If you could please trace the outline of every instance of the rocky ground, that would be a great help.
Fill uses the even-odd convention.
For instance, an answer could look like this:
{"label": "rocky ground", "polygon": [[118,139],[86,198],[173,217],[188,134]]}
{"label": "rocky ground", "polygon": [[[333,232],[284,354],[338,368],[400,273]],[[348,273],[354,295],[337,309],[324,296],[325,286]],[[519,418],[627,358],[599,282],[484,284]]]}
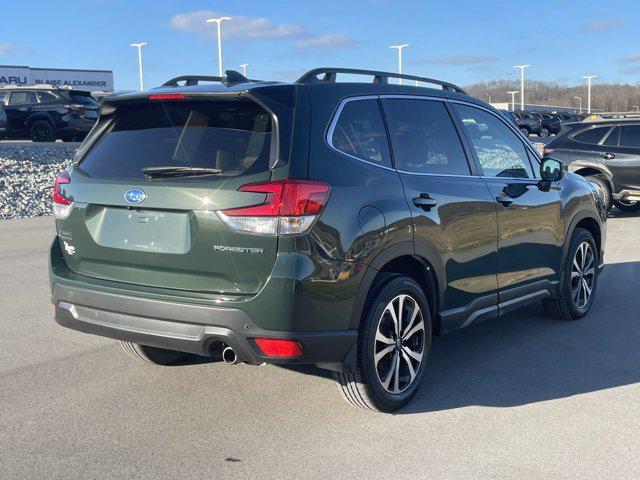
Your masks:
{"label": "rocky ground", "polygon": [[44,144],[0,142],[0,219],[9,219],[33,217],[52,214],[50,204],[52,189],[57,172],[70,164],[79,145],[75,143],[48,143]]}

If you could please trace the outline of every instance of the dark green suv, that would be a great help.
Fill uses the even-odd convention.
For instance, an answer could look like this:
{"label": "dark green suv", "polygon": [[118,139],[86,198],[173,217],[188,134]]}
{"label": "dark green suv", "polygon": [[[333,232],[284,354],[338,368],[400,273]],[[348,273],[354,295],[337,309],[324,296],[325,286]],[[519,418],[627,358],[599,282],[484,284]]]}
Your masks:
{"label": "dark green suv", "polygon": [[[177,363],[189,354],[221,357],[229,363],[310,363],[332,371],[347,401],[364,408],[393,412],[413,397],[424,375],[433,336],[456,330],[541,299],[549,315],[565,319],[583,318],[592,305],[605,244],[605,212],[595,185],[565,170],[560,161],[541,158],[515,126],[494,109],[451,84],[427,78],[381,72],[325,68],[310,71],[293,84],[251,81],[230,70],[219,82],[205,85],[199,77],[176,79],[157,89],[105,98],[97,124],[79,150],[74,165],[57,177],[53,201],[57,230],[50,254],[50,280],[56,321],[65,327],[121,340],[130,355],[157,364]],[[346,75],[372,78],[371,83],[336,81]],[[389,82],[396,77],[411,81],[411,86]]]}

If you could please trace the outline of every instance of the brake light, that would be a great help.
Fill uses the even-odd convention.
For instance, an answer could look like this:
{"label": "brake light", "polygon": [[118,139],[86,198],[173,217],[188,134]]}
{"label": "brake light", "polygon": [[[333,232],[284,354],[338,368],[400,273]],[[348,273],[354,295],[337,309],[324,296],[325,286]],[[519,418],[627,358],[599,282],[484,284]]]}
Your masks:
{"label": "brake light", "polygon": [[264,355],[272,357],[302,357],[303,355],[302,348],[298,342],[290,340],[271,339],[261,338],[256,338],[254,340]]}
{"label": "brake light", "polygon": [[84,105],[80,104],[67,104],[63,105],[67,110],[74,111],[78,111],[84,109]]}
{"label": "brake light", "polygon": [[57,219],[64,219],[68,217],[74,205],[71,199],[70,199],[63,194],[64,185],[70,184],[71,180],[69,174],[65,171],[60,171],[57,176],[54,183],[52,202],[54,217]]}
{"label": "brake light", "polygon": [[543,155],[550,155],[556,150],[552,148],[543,147]]}
{"label": "brake light", "polygon": [[187,97],[183,94],[177,93],[173,93],[175,94],[153,94],[148,96],[149,101],[150,100],[175,100],[186,99]]}
{"label": "brake light", "polygon": [[222,210],[217,212],[220,218],[233,230],[251,233],[273,235],[287,235],[304,234],[310,229],[322,212],[328,200],[330,192],[330,186],[324,182],[296,179],[286,179],[243,185],[238,190],[242,192],[262,193],[267,196],[262,203],[256,205]]}

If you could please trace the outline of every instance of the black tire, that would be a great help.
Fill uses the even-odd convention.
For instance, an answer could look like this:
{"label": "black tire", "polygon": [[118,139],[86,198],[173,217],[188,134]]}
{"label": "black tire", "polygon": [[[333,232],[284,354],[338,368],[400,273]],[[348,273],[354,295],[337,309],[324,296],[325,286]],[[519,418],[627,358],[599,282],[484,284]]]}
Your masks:
{"label": "black tire", "polygon": [[603,195],[602,199],[608,213],[612,209],[612,195],[610,187],[607,181],[602,177],[598,175],[591,175],[584,177],[588,180],[598,185]]}
{"label": "black tire", "polygon": [[640,211],[640,202],[636,201],[632,202],[623,202],[619,200],[614,200],[613,202],[616,207],[623,212],[630,213],[634,213]]}
{"label": "black tire", "polygon": [[120,343],[125,352],[134,359],[157,365],[171,365],[187,359],[191,354],[183,352],[165,349],[138,344],[124,341],[120,341]]}
{"label": "black tire", "polygon": [[550,134],[549,130],[543,127],[538,135],[540,137],[548,137]]}
{"label": "black tire", "polygon": [[[333,373],[342,397],[350,404],[365,409],[383,412],[392,412],[404,406],[416,393],[424,376],[432,339],[432,325],[428,301],[419,285],[411,278],[400,275],[381,279],[375,282],[371,289],[364,308],[358,331],[357,358],[354,372]],[[407,308],[406,315],[399,323],[400,341],[392,334],[382,337],[391,342],[377,340],[378,329],[390,321],[391,316],[386,313],[389,305],[403,312]],[[388,365],[387,388],[379,375],[385,361],[389,361]],[[393,349],[376,361],[375,357],[376,347],[380,350]],[[420,308],[412,323],[410,317],[416,306]],[[420,358],[419,362],[413,355],[406,355],[407,349]],[[393,393],[388,388],[398,391]]]}
{"label": "black tire", "polygon": [[519,127],[520,131],[527,137],[529,137],[530,133],[529,129],[525,127]]}
{"label": "black tire", "polygon": [[49,121],[45,120],[35,120],[31,125],[29,129],[29,136],[33,142],[55,142],[55,130],[53,126]]}
{"label": "black tire", "polygon": [[[559,297],[546,298],[542,300],[543,306],[546,314],[553,318],[564,320],[577,320],[583,318],[589,311],[593,303],[597,288],[599,255],[593,236],[589,231],[578,227],[572,235],[571,242],[564,265],[560,285],[560,293]],[[588,244],[593,255],[592,264],[593,271],[591,279],[589,298],[581,307],[580,303],[582,297],[580,293],[583,290],[578,290],[578,302],[575,298],[575,288],[576,280],[579,288],[583,278],[588,282],[589,278],[587,275],[581,275],[576,278],[572,274],[574,270],[574,259],[580,264],[578,250],[584,244]]]}

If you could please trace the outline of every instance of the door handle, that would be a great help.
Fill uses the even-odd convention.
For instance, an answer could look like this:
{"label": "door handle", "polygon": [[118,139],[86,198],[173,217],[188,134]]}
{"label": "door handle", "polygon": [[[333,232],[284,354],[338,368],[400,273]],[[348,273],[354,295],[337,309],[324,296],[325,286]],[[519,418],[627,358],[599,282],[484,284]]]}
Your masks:
{"label": "door handle", "polygon": [[615,154],[607,152],[608,153],[602,153],[601,156],[604,159],[608,160],[613,159],[615,158]]}
{"label": "door handle", "polygon": [[430,197],[427,193],[423,193],[418,197],[413,198],[413,204],[418,207],[426,211],[431,211],[429,210],[437,205],[437,200]]}
{"label": "door handle", "polygon": [[500,203],[504,206],[506,207],[510,206],[513,202],[514,201],[511,197],[504,195],[500,195],[495,197],[496,202]]}

